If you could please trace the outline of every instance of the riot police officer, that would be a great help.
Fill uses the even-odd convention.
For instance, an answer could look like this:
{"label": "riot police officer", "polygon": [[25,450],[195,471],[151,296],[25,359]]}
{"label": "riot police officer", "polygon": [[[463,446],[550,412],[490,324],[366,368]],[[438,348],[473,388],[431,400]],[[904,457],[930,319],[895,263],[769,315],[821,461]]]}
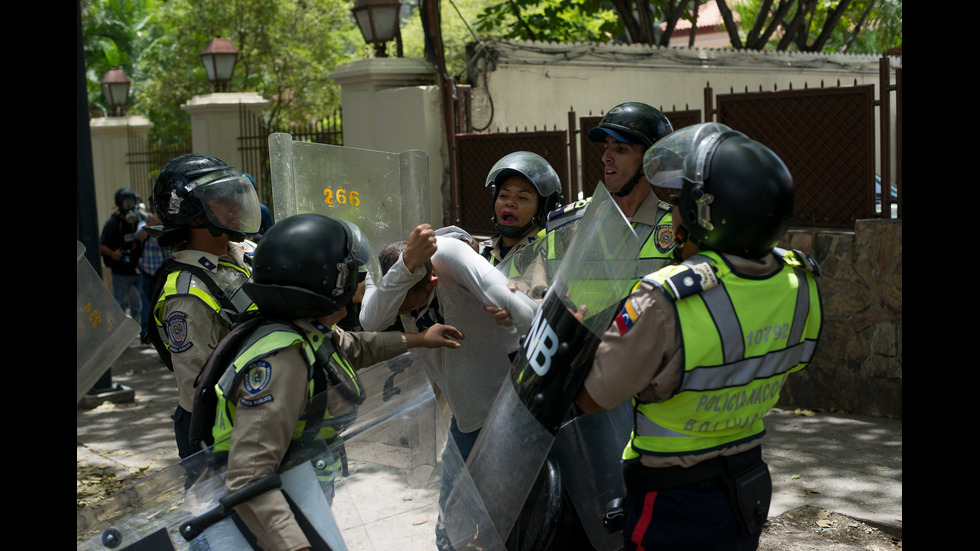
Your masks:
{"label": "riot police officer", "polygon": [[[587,137],[590,141],[605,144],[602,159],[604,170],[604,184],[625,217],[631,222],[642,244],[638,259],[636,279],[671,262],[674,245],[673,230],[670,215],[671,205],[657,197],[644,173],[642,164],[644,152],[657,141],[673,131],[671,123],[661,111],[649,105],[638,102],[627,102],[615,106],[606,113],[597,126],[589,130]],[[546,226],[550,259],[559,259],[561,244],[555,230],[578,222],[588,205],[588,200],[580,200],[549,213]]]}
{"label": "riot police officer", "polygon": [[544,229],[544,222],[548,213],[562,204],[561,182],[555,170],[544,158],[534,152],[518,151],[505,156],[496,162],[487,176],[486,185],[491,190],[493,215],[492,220],[499,234],[492,239],[481,243],[481,254],[495,266],[524,246],[533,242],[539,230]]}
{"label": "riot police officer", "polygon": [[611,407],[632,398],[635,427],[622,455],[627,493],[623,504],[625,546],[629,549],[756,549],[771,499],[771,478],[760,454],[764,415],[776,402],[787,374],[802,369],[812,359],[823,317],[816,279],[818,264],[802,252],[775,248],[794,214],[794,185],[786,166],[769,148],[723,125],[709,123],[682,129],[657,142],[644,156],[645,175],[651,183],[681,192],[672,218],[684,262],[652,273],[636,284],[612,327],[606,331],[576,402],[585,412]]}
{"label": "riot police officer", "polygon": [[151,330],[147,333],[166,364],[174,371],[179,397],[173,417],[178,453],[182,459],[192,453],[188,438],[194,394],[194,382],[215,346],[228,331],[238,315],[255,307],[241,287],[251,274],[248,258],[254,248],[244,235],[258,230],[260,218],[258,198],[250,181],[218,158],[201,154],[191,154],[174,158],[161,170],[154,183],[153,198],[161,224],[145,228],[158,240],[161,247],[173,247],[172,257],[163,263],[156,274],[153,296],[149,297],[156,331]]}
{"label": "riot police officer", "polygon": [[[357,288],[359,266],[378,260],[355,225],[317,214],[302,214],[286,218],[269,229],[255,251],[253,277],[243,287],[258,305],[259,320],[216,386],[218,400],[213,433],[216,452],[228,451],[227,491],[233,492],[276,471],[288,457],[291,442],[334,438],[351,421],[364,395],[354,371],[393,357],[413,347],[459,347],[460,331],[439,323],[420,333],[383,332],[379,333],[345,332],[334,325],[344,317]],[[281,492],[266,492],[234,508],[262,549],[301,549],[311,545]],[[331,393],[325,401],[315,398],[330,389]]]}

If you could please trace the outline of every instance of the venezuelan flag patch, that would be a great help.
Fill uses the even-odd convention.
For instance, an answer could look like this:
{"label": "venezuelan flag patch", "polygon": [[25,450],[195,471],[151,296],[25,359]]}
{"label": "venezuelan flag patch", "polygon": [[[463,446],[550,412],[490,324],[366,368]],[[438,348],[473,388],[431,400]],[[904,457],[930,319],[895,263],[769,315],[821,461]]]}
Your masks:
{"label": "venezuelan flag patch", "polygon": [[641,311],[637,306],[633,298],[629,298],[626,302],[620,314],[616,317],[615,321],[621,335],[626,333],[633,325],[638,318]]}

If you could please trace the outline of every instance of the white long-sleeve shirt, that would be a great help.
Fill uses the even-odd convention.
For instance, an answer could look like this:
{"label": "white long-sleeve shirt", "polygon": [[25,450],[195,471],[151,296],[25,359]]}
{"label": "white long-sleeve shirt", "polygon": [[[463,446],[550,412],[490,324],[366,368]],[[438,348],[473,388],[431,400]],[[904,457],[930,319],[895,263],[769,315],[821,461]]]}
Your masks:
{"label": "white long-sleeve shirt", "polygon": [[[520,349],[519,337],[528,332],[538,305],[526,295],[508,290],[508,279],[465,243],[453,238],[437,237],[437,250],[430,260],[438,282],[429,298],[430,304],[434,297],[445,324],[457,327],[464,335],[460,349],[421,349],[416,351],[427,360],[429,374],[444,394],[461,431],[471,432],[482,427],[502,382],[508,375],[511,364],[508,354]],[[360,313],[361,326],[368,331],[380,331],[392,325],[399,316],[398,311],[408,291],[425,276],[425,268],[420,266],[413,273],[409,271],[400,257],[384,277],[380,286],[376,286],[368,275]],[[486,304],[509,310],[513,324],[509,327],[499,326],[484,308]],[[401,315],[401,321],[406,332],[418,332],[416,321],[411,315]]]}

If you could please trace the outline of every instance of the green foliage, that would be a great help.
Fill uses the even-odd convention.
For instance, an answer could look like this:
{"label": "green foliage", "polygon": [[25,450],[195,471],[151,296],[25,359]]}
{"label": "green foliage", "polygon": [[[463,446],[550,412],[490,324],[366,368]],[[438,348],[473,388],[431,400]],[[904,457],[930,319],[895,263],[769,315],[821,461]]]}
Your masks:
{"label": "green foliage", "polygon": [[497,38],[563,42],[607,42],[622,34],[623,26],[611,2],[602,0],[505,0],[497,3],[487,4],[476,20],[476,29],[483,35]]}
{"label": "green foliage", "polygon": [[[441,28],[446,68],[446,73],[451,77],[457,77],[457,83],[466,70],[468,60],[466,49],[468,45],[486,38],[476,31],[475,25],[479,15],[485,6],[484,0],[440,0],[441,16]],[[403,3],[409,6],[408,15],[401,20],[401,32],[403,43],[404,57],[424,59],[424,36],[418,2],[403,0]],[[394,55],[393,45],[388,44],[389,55]]]}
{"label": "green foliage", "polygon": [[[837,52],[861,54],[882,54],[889,48],[902,45],[902,0],[811,0],[807,1],[789,0],[727,0],[733,9],[741,18],[738,34],[746,48],[755,49]],[[771,34],[752,34],[757,25],[770,30]]]}
{"label": "green foliage", "polygon": [[152,48],[161,35],[161,29],[155,24],[153,16],[159,5],[158,0],[81,0],[84,61],[86,69],[88,102],[91,116],[104,116],[108,109],[100,84],[101,79],[108,70],[121,67],[132,83],[129,96],[135,96],[143,76],[138,67],[143,52]]}
{"label": "green foliage", "polygon": [[[208,40],[217,37],[230,38],[240,52],[228,91],[254,91],[270,102],[265,117],[270,124],[307,123],[315,118],[329,115],[340,106],[340,89],[328,76],[341,62],[371,56],[350,13],[352,0],[173,0],[159,3],[155,0],[86,0],[89,8],[83,14],[83,29],[90,88],[98,89],[98,78],[94,78],[91,59],[105,58],[104,65],[112,62],[114,48],[128,53],[132,103],[130,112],[143,114],[153,123],[150,139],[161,145],[173,144],[189,135],[189,118],[179,107],[194,96],[214,92],[208,80],[199,54]],[[121,26],[148,29],[152,40],[132,41],[118,40],[108,32],[96,32],[106,26],[105,19],[124,21]],[[148,19],[135,19],[134,10],[126,12],[122,8],[133,5],[144,6]]]}

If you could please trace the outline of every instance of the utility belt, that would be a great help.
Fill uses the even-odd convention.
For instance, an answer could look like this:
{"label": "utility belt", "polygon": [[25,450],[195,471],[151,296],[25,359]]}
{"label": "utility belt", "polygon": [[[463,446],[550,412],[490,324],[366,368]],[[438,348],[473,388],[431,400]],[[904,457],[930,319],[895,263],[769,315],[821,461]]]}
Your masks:
{"label": "utility belt", "polygon": [[765,465],[761,456],[761,445],[744,452],[729,456],[720,456],[700,462],[690,467],[679,466],[660,468],[647,467],[638,462],[630,463],[624,466],[624,478],[628,489],[639,492],[656,491],[691,486],[715,479],[722,479],[745,472],[760,464]]}
{"label": "utility belt", "polygon": [[762,459],[760,445],[744,452],[729,456],[718,456],[687,468],[678,466],[662,468],[645,467],[637,461],[624,466],[624,478],[629,493],[640,493],[689,487],[705,482],[716,482],[727,490],[741,528],[746,534],[758,531],[767,518],[771,499],[772,487],[768,466]]}

